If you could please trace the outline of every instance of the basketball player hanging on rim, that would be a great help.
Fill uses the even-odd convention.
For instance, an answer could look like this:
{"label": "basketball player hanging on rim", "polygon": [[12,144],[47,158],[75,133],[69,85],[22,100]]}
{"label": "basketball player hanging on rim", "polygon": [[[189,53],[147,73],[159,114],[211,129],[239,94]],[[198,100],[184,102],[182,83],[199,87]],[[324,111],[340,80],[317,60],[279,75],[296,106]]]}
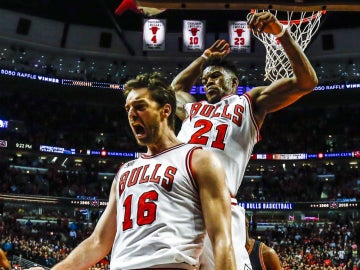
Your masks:
{"label": "basketball player hanging on rim", "polygon": [[[277,111],[292,104],[305,95],[311,93],[318,82],[317,77],[313,68],[303,51],[275,16],[269,12],[254,13],[249,19],[248,25],[251,30],[259,32],[264,32],[277,36],[290,62],[294,73],[292,77],[278,79],[267,86],[259,86],[240,96],[236,95],[239,82],[236,71],[236,67],[230,64],[223,59],[229,52],[229,44],[223,40],[218,40],[200,56],[174,78],[172,84],[177,94],[177,115],[183,122],[178,138],[184,142],[208,147],[219,154],[225,168],[227,177],[227,185],[234,197],[238,191],[254,146],[260,140],[260,130],[267,114]],[[244,209],[237,205],[232,207],[232,213],[233,219],[232,223],[233,241],[237,262],[237,270],[250,269],[250,261],[245,245],[246,233]],[[205,91],[207,101],[184,104],[194,99],[188,92],[200,77]],[[202,257],[202,270],[214,269],[210,245],[207,246]]]}

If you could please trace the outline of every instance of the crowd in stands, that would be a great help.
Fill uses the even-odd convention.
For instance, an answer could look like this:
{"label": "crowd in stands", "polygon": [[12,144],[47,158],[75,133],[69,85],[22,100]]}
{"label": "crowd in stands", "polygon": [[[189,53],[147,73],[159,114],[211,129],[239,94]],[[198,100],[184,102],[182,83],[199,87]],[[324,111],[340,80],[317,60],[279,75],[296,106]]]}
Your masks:
{"label": "crowd in stands", "polygon": [[[312,201],[345,199],[360,199],[359,181],[360,177],[360,171],[357,164],[351,165],[347,159],[329,160],[307,162],[299,161],[295,162],[287,161],[260,162],[250,161],[242,186],[237,196],[240,201],[271,201],[275,202],[294,201]],[[89,161],[83,160],[82,167],[63,167],[48,160],[42,160],[41,164],[37,155],[27,156],[25,154],[21,157],[13,156],[11,160],[1,160],[0,165],[0,193],[4,193],[66,197],[89,196],[107,199],[111,182],[121,163],[118,159],[111,159],[107,160],[106,166],[100,166],[104,163],[97,164],[93,158]],[[108,172],[109,176],[105,179],[100,177],[101,172]],[[27,168],[33,168],[32,172]]]}
{"label": "crowd in stands", "polygon": [[[40,265],[50,268],[55,264],[66,257],[74,247],[91,234],[98,219],[92,219],[85,223],[78,215],[70,223],[70,219],[65,214],[62,218],[58,217],[53,223],[49,221],[40,223],[30,219],[21,223],[18,219],[22,216],[17,213],[3,216],[0,224],[1,240],[1,246],[7,253],[7,257],[11,260],[13,256],[21,257],[34,263]],[[109,258],[107,257],[95,264],[90,270],[103,270],[108,269]],[[13,265],[18,264],[14,262]]]}
{"label": "crowd in stands", "polygon": [[[63,197],[67,197],[88,196],[100,198],[107,198],[108,196],[113,174],[107,179],[103,179],[99,178],[99,172],[110,171],[115,174],[121,163],[114,161],[110,168],[106,168],[94,162],[83,162],[82,167],[77,169],[69,166],[65,167],[47,160],[42,160],[35,156],[29,158],[25,155],[19,158],[15,155],[11,157],[12,161],[4,160],[0,163],[0,175],[1,179],[0,188],[0,193],[6,193]],[[26,169],[21,169],[15,166],[25,166]],[[34,169],[31,172],[28,168]]]}
{"label": "crowd in stands", "polygon": [[359,149],[360,143],[360,125],[354,125],[357,121],[360,114],[360,106],[347,104],[344,105],[324,107],[324,106],[315,106],[298,109],[288,109],[267,115],[268,118],[261,130],[261,134],[265,140],[256,145],[255,152],[260,153],[305,153],[351,151]]}
{"label": "crowd in stands", "polygon": [[[14,139],[37,146],[41,144],[68,148],[85,149],[105,149],[115,151],[141,151],[133,137],[129,127],[120,94],[112,104],[99,102],[95,104],[86,102],[86,98],[78,100],[55,99],[31,92],[25,92],[21,94],[9,92],[0,92],[0,119],[9,121],[8,128],[0,130],[0,139]],[[264,140],[256,146],[255,152],[259,153],[280,152],[285,153],[312,152],[352,151],[360,146],[360,126],[355,124],[360,113],[360,105],[335,105],[325,108],[316,104],[312,107],[300,108],[295,107],[282,112],[273,113],[269,116],[261,131]]]}
{"label": "crowd in stands", "polygon": [[[254,214],[250,229],[250,234],[275,249],[279,255],[284,270],[307,269],[326,269],[331,270],[335,269],[350,270],[358,269],[360,265],[360,255],[357,250],[360,243],[360,225],[359,221],[342,222],[338,221],[330,222],[283,222],[283,226],[275,226],[262,231],[257,229],[256,222],[256,214]],[[50,267],[60,260],[67,256],[74,247],[91,233],[97,221],[97,217],[86,220],[77,217],[71,218],[65,215],[52,218],[52,222],[36,222],[36,218],[21,222],[19,221],[22,215],[18,214],[4,213],[0,223],[1,247],[6,250],[10,261],[13,256],[21,257],[43,266]],[[111,259],[109,255],[89,270],[107,270]]]}
{"label": "crowd in stands", "polygon": [[0,120],[8,120],[8,128],[4,129],[0,129],[0,136],[2,139],[11,138],[26,143],[30,143],[34,145],[49,145],[67,148],[88,149],[95,149],[100,150],[104,148],[113,150],[132,151],[139,149],[131,135],[128,123],[124,111],[123,104],[119,104],[120,100],[111,105],[102,103],[101,101],[97,104],[92,104],[79,100],[75,100],[69,101],[46,97],[37,94],[25,92],[20,95],[17,93],[0,93]]}
{"label": "crowd in stands", "polygon": [[360,199],[360,193],[358,180],[360,179],[360,171],[357,165],[351,166],[347,162],[333,160],[329,162],[304,162],[306,163],[282,162],[268,163],[268,166],[263,166],[264,162],[260,165],[250,161],[243,184],[238,194],[239,201],[272,201],[276,202],[295,201],[309,201],[332,200],[336,201],[342,198]]}
{"label": "crowd in stands", "polygon": [[358,252],[358,247],[360,239],[360,224],[358,220],[346,224],[343,222],[321,223],[307,222],[309,223],[288,224],[281,228],[268,229],[260,234],[257,230],[251,232],[252,236],[256,236],[264,242],[275,249],[279,256],[284,270],[311,269],[332,269],[359,269],[360,265],[360,255]]}

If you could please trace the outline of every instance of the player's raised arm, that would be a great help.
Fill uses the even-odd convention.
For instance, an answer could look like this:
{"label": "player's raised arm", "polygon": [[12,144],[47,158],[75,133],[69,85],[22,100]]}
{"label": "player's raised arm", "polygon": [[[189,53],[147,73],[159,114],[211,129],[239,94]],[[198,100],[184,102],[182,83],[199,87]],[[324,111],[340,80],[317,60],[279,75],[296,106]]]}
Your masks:
{"label": "player's raised arm", "polygon": [[201,75],[202,71],[202,66],[205,61],[211,57],[225,57],[230,51],[229,44],[224,40],[217,40],[212,46],[206,49],[201,56],[197,58],[174,78],[171,84],[175,91],[182,91],[189,92],[193,86],[197,81]]}
{"label": "player's raised arm", "polygon": [[202,73],[202,68],[203,64],[208,58],[213,57],[224,57],[230,52],[229,45],[225,40],[217,40],[214,44],[205,50],[201,56],[197,58],[174,78],[171,85],[176,92],[177,104],[176,115],[180,120],[184,120],[186,116],[183,106],[187,103],[195,102],[195,98],[191,95],[189,93],[192,88],[200,77]]}
{"label": "player's raised arm", "polygon": [[259,116],[257,120],[259,126],[260,126],[266,114],[279,110],[290,105],[303,96],[313,91],[318,82],[316,74],[310,62],[304,52],[290,34],[272,13],[268,12],[260,12],[252,15],[248,22],[249,27],[254,31],[259,33],[263,32],[277,36],[290,62],[294,75],[291,77],[279,79],[273,82],[268,86],[263,86],[252,89],[249,93],[252,97],[254,103],[255,117]]}

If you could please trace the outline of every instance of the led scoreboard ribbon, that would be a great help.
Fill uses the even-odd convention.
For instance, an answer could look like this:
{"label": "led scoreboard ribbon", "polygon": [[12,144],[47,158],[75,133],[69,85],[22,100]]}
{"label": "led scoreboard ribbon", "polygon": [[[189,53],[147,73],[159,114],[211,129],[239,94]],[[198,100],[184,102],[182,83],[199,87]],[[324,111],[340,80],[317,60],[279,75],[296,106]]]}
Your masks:
{"label": "led scoreboard ribbon", "polygon": [[294,203],[288,202],[240,202],[239,205],[243,207],[247,210],[256,211],[283,211],[306,210],[315,210],[348,209],[356,209],[360,208],[360,202],[358,202],[354,199],[350,199],[347,201],[337,201],[315,202],[292,202]]}
{"label": "led scoreboard ribbon", "polygon": [[71,86],[78,86],[87,87],[102,88],[117,89],[121,90],[123,89],[123,85],[111,83],[102,82],[90,81],[71,80],[69,79],[62,79],[61,82],[62,85]]}
{"label": "led scoreboard ribbon", "polygon": [[[39,81],[47,83],[51,83],[69,86],[87,87],[123,90],[123,84],[93,81],[87,81],[68,79],[50,77],[31,73],[16,71],[15,70],[0,68],[0,75],[20,78]],[[351,83],[347,82],[345,83],[326,85],[319,85],[314,88],[314,91],[344,91],[349,90],[356,89],[360,90],[360,82],[355,82]],[[247,85],[245,86],[242,85],[238,87],[237,95],[243,94],[253,88],[254,86]],[[189,93],[193,94],[205,94],[203,86],[194,86]]]}

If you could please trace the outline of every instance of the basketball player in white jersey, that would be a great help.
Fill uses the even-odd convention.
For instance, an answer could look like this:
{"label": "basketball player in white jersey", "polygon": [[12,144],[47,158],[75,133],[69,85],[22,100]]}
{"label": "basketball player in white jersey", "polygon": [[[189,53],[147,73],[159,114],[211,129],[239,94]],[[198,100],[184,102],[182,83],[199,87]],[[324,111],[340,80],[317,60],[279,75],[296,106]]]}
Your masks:
{"label": "basketball player in white jersey", "polygon": [[183,269],[192,270],[199,269],[199,257],[202,252],[206,227],[214,250],[216,270],[235,270],[236,266],[231,237],[231,197],[225,183],[225,171],[216,155],[197,146],[182,143],[176,136],[174,130],[176,103],[175,92],[158,73],[140,75],[126,84],[124,92],[126,99],[125,107],[130,125],[135,137],[140,145],[147,146],[147,152],[136,159],[126,163],[120,168],[113,181],[109,202],[92,235],[71,252],[67,258],[55,266],[54,270],[86,269],[96,263],[111,251],[110,270],[137,269]]}
{"label": "basketball player in white jersey", "polygon": [[[184,142],[207,147],[218,154],[225,168],[227,177],[226,182],[233,196],[235,196],[239,188],[254,146],[260,139],[259,131],[267,114],[281,109],[293,103],[303,96],[311,92],[317,84],[317,77],[309,61],[299,46],[276,18],[270,12],[261,12],[253,15],[248,23],[250,28],[261,32],[265,32],[279,36],[280,41],[291,63],[294,73],[294,77],[280,79],[267,86],[256,87],[240,97],[236,95],[239,81],[236,75],[236,68],[222,59],[229,53],[229,44],[223,40],[218,40],[209,48],[205,50],[202,56],[196,59],[173,79],[172,85],[177,93],[177,115],[183,122],[178,138]],[[245,248],[246,230],[244,209],[235,205],[232,209],[233,220],[232,224],[233,242],[238,270],[251,269],[248,253]],[[195,99],[187,94],[200,77],[205,90],[207,101],[184,104]],[[211,250],[204,248],[202,270],[214,269]],[[185,112],[180,109],[184,108]]]}

